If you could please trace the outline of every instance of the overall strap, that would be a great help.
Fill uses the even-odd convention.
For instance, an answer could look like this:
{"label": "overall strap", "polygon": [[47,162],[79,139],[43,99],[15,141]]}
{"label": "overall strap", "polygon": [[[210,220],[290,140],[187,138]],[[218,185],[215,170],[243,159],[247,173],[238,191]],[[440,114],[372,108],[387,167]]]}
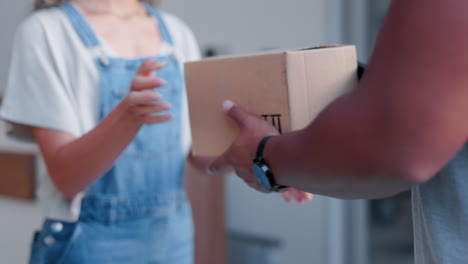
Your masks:
{"label": "overall strap", "polygon": [[73,26],[85,45],[88,47],[95,47],[100,45],[99,39],[95,34],[89,23],[87,21],[82,13],[71,3],[67,3],[60,6],[60,8],[68,17]]}
{"label": "overall strap", "polygon": [[168,43],[172,46],[174,45],[173,40],[166,24],[161,14],[153,7],[148,3],[145,0],[144,4],[146,9],[149,14],[155,17],[158,22],[160,34],[164,41]]}

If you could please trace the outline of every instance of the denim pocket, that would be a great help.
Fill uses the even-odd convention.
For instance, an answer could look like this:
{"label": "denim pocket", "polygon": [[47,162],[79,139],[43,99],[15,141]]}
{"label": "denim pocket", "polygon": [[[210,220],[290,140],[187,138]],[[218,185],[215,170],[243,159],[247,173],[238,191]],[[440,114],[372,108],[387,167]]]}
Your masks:
{"label": "denim pocket", "polygon": [[31,246],[30,258],[29,263],[32,264],[41,264],[45,262],[40,260],[43,258],[41,256],[42,254],[40,242],[39,238],[41,234],[41,232],[35,232],[33,238],[33,240]]}
{"label": "denim pocket", "polygon": [[74,258],[73,250],[76,245],[79,238],[80,238],[81,232],[81,225],[78,223],[74,225],[73,229],[69,235],[69,238],[64,245],[61,256],[58,259],[56,263],[59,264],[63,264],[67,263],[68,264],[73,263],[73,261],[69,261]]}
{"label": "denim pocket", "polygon": [[46,221],[42,231],[36,235],[31,248],[30,264],[50,264],[73,263],[66,260],[71,248],[73,247],[80,234],[80,226],[75,223],[65,223],[58,221]]}

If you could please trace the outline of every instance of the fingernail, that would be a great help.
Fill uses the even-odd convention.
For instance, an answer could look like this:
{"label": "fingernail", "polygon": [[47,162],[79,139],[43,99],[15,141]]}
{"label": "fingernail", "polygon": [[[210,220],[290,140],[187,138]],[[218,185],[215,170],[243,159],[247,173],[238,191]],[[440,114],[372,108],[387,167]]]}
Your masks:
{"label": "fingernail", "polygon": [[223,108],[225,111],[229,111],[234,105],[234,104],[231,100],[227,100],[226,101],[225,100],[223,104]]}

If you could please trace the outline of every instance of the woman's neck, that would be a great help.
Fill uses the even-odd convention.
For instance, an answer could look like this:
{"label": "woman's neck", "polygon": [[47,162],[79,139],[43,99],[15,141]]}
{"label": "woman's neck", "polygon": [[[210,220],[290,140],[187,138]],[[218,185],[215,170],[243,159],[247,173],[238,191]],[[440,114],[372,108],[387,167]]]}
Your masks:
{"label": "woman's neck", "polygon": [[71,0],[71,2],[75,4],[88,13],[93,14],[99,14],[112,15],[120,17],[129,17],[140,14],[145,11],[144,10],[141,5],[141,1],[137,0]]}

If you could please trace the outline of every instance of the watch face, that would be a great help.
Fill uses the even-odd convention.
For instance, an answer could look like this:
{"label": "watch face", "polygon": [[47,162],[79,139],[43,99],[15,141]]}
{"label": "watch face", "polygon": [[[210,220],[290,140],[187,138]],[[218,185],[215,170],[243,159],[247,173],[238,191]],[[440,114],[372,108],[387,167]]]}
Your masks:
{"label": "watch face", "polygon": [[270,191],[272,187],[269,181],[265,172],[260,165],[254,164],[253,167],[253,169],[257,179],[259,182],[265,189]]}

